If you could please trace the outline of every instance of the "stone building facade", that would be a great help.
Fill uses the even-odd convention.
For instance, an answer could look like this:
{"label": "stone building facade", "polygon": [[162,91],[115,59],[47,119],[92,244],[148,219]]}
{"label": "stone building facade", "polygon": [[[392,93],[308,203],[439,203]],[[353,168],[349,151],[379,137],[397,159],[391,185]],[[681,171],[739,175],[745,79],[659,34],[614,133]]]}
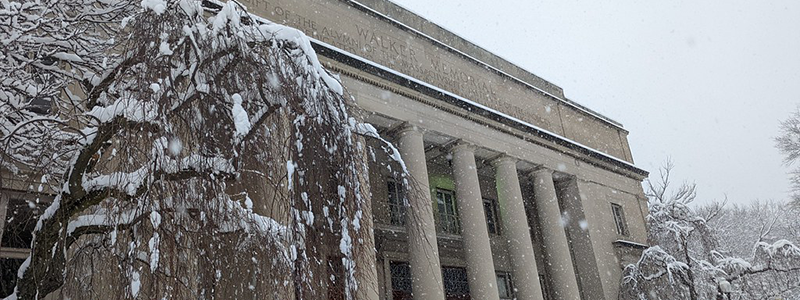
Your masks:
{"label": "stone building facade", "polygon": [[[413,299],[436,299],[616,299],[623,266],[635,259],[647,241],[645,218],[647,209],[641,183],[648,173],[634,166],[625,128],[620,124],[565,97],[561,88],[386,0],[337,1],[333,0],[278,1],[248,1],[249,11],[272,21],[300,29],[316,40],[314,46],[329,70],[336,72],[365,113],[365,120],[378,128],[396,144],[412,177],[412,192],[403,191],[382,162],[389,159],[378,157],[370,172],[376,253],[378,299]],[[407,211],[402,202],[405,195],[412,207]]]}
{"label": "stone building facade", "polygon": [[[405,191],[387,169],[388,158],[377,152],[370,169],[375,247],[375,278],[360,286],[374,289],[362,297],[382,299],[616,299],[623,266],[633,261],[647,242],[645,215],[648,209],[641,185],[648,172],[634,166],[626,131],[620,124],[565,97],[563,89],[457,36],[419,16],[386,0],[244,0],[250,12],[266,19],[300,29],[314,39],[314,47],[327,68],[338,75],[370,123],[396,144],[412,178],[410,191]],[[0,245],[0,259],[26,258],[28,252],[7,234]],[[0,201],[0,233],[9,217],[12,195],[6,192]],[[410,210],[402,200],[408,198]]]}

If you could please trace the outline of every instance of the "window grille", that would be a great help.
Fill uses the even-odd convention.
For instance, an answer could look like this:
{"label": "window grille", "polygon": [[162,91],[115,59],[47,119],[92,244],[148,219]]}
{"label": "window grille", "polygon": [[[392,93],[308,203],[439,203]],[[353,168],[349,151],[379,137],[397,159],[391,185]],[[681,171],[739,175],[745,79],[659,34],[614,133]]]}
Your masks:
{"label": "window grille", "polygon": [[470,299],[469,292],[469,285],[467,273],[465,268],[455,267],[442,267],[442,275],[446,299],[451,300],[455,300]]}
{"label": "window grille", "polygon": [[489,234],[493,234],[498,235],[500,234],[499,213],[497,207],[497,202],[492,199],[488,199],[484,198],[483,200],[484,210],[486,218],[487,229]]}
{"label": "window grille", "polygon": [[387,193],[389,208],[389,219],[391,225],[400,226],[405,226],[405,209],[404,199],[406,195],[403,185],[397,182],[393,179],[389,179],[387,182],[387,186],[388,194]]}
{"label": "window grille", "polygon": [[499,295],[500,299],[514,299],[514,291],[510,273],[506,272],[496,272],[496,277]]}
{"label": "window grille", "polygon": [[453,192],[448,190],[438,189],[436,191],[436,198],[438,207],[439,219],[439,230],[442,232],[452,234],[460,234],[460,224],[457,207],[456,199]]}
{"label": "window grille", "polygon": [[410,270],[410,266],[408,262],[398,262],[392,261],[390,264],[391,284],[392,292],[392,300],[412,300],[412,280]]}

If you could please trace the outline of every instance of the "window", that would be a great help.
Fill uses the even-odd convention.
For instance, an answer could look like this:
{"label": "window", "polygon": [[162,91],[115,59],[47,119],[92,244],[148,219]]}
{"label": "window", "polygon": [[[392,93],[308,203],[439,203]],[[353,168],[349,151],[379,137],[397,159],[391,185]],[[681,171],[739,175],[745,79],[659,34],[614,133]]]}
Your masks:
{"label": "window", "polygon": [[19,268],[26,259],[0,258],[0,298],[6,297],[12,294],[16,285],[17,276],[17,272]]}
{"label": "window", "polygon": [[542,292],[543,298],[545,300],[551,300],[553,299],[550,292],[549,285],[545,276],[545,275],[540,274],[539,277],[540,284]]}
{"label": "window", "polygon": [[404,206],[405,198],[405,191],[403,185],[398,183],[393,179],[389,179],[387,182],[389,213],[390,225],[403,226],[405,225],[405,204]]}
{"label": "window", "polygon": [[484,198],[483,201],[484,208],[486,219],[488,233],[491,234],[499,235],[500,233],[499,214],[497,208],[497,202],[492,199],[488,199]]}
{"label": "window", "polygon": [[41,214],[39,206],[35,203],[20,199],[9,198],[6,214],[5,225],[3,232],[2,240],[0,240],[0,247],[29,249],[33,238],[33,231],[38,220],[38,216]]}
{"label": "window", "polygon": [[455,267],[442,267],[442,276],[446,300],[465,300],[470,299],[468,277],[465,268]]}
{"label": "window", "polygon": [[506,272],[497,272],[496,275],[497,285],[500,299],[514,299],[514,292],[510,273]]}
{"label": "window", "polygon": [[[16,285],[17,275],[17,271],[24,261],[27,256],[33,237],[32,233],[42,209],[42,205],[20,199],[9,198],[6,206],[0,206],[0,208],[5,210],[5,219],[0,220],[0,222],[5,222],[2,232],[2,237],[0,241],[0,298],[10,295]],[[0,212],[0,216],[4,215]]]}
{"label": "window", "polygon": [[612,212],[618,234],[626,236],[629,234],[622,207],[617,204],[613,203],[611,204]]}
{"label": "window", "polygon": [[456,200],[452,191],[440,189],[436,189],[436,197],[439,215],[439,229],[441,232],[453,234],[460,234],[460,224],[458,216]]}
{"label": "window", "polygon": [[392,292],[392,300],[412,300],[412,280],[410,270],[410,266],[408,262],[400,262],[392,261],[390,264],[391,284]]}
{"label": "window", "polygon": [[[50,95],[42,95],[40,94],[31,99],[29,104],[25,108],[37,114],[44,115],[50,114],[52,110],[53,97]],[[40,73],[34,69],[32,73],[33,77],[33,82],[36,84],[50,84],[55,83],[51,76],[53,75]],[[57,58],[50,56],[45,56],[39,61],[44,65],[51,66],[58,62]]]}

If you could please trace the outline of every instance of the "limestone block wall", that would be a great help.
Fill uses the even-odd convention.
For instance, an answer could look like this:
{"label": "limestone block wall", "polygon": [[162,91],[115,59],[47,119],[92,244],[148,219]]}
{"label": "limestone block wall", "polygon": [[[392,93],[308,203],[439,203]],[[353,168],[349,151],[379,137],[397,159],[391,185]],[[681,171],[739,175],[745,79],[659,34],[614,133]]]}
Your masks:
{"label": "limestone block wall", "polygon": [[477,103],[501,114],[512,117],[623,160],[633,162],[627,146],[627,132],[618,123],[564,97],[561,89],[554,85],[409,12],[383,0],[367,0],[364,4],[354,1],[317,0],[291,1],[287,0],[265,1],[250,0],[245,2],[252,13],[272,21],[297,28],[319,41],[316,46],[321,55],[392,80],[397,84],[414,87],[433,96],[444,97],[461,105]]}

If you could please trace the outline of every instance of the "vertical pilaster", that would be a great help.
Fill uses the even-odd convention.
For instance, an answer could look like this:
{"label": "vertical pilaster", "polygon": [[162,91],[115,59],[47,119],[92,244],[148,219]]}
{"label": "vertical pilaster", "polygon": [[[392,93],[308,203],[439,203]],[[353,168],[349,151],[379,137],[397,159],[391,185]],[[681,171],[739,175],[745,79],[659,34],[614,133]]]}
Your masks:
{"label": "vertical pilaster", "polygon": [[414,299],[444,300],[444,294],[436,235],[436,230],[429,185],[427,169],[422,132],[412,126],[407,126],[398,131],[398,149],[411,176],[409,183],[410,189],[407,195],[410,206],[406,214],[406,228],[407,228],[413,291]]}
{"label": "vertical pilaster", "polygon": [[453,171],[456,190],[456,196],[458,200],[464,246],[471,297],[477,299],[495,300],[499,298],[494,267],[483,204],[474,154],[474,147],[464,143],[459,143],[452,148],[453,164]]}
{"label": "vertical pilaster", "polygon": [[[362,147],[360,151],[360,156],[363,161],[363,169],[359,170],[360,192],[361,197],[365,198],[361,208],[363,213],[359,222],[361,226],[360,230],[365,233],[359,243],[356,244],[356,264],[357,268],[356,273],[356,281],[358,285],[356,290],[355,299],[373,300],[380,300],[379,294],[377,264],[374,231],[372,201],[370,194],[370,184],[369,171],[367,166],[369,158],[366,149]],[[366,142],[363,137],[358,137],[358,142],[365,144]]]}
{"label": "vertical pilaster", "polygon": [[377,268],[377,262],[375,248],[373,225],[371,210],[371,200],[367,200],[362,208],[365,212],[369,209],[370,213],[364,215],[361,220],[361,226],[364,226],[363,230],[367,233],[362,242],[358,244],[359,249],[355,258],[357,267],[355,280],[358,284],[358,288],[356,291],[356,299],[375,300],[380,300],[379,294]]}
{"label": "vertical pilaster", "polygon": [[516,165],[516,159],[504,155],[492,161],[496,172],[496,182],[498,201],[502,223],[502,235],[507,241],[512,268],[517,300],[543,300],[542,288],[539,281],[538,272],[528,221],[525,211]]}
{"label": "vertical pilaster", "polygon": [[579,289],[576,279],[569,247],[553,180],[553,170],[540,169],[533,172],[534,186],[534,195],[541,229],[546,261],[547,272],[552,283],[552,289],[556,298],[562,300],[575,300],[580,299]]}
{"label": "vertical pilaster", "polygon": [[7,208],[9,202],[9,198],[4,194],[0,194],[0,241],[1,241],[4,233],[4,229],[6,220]]}

